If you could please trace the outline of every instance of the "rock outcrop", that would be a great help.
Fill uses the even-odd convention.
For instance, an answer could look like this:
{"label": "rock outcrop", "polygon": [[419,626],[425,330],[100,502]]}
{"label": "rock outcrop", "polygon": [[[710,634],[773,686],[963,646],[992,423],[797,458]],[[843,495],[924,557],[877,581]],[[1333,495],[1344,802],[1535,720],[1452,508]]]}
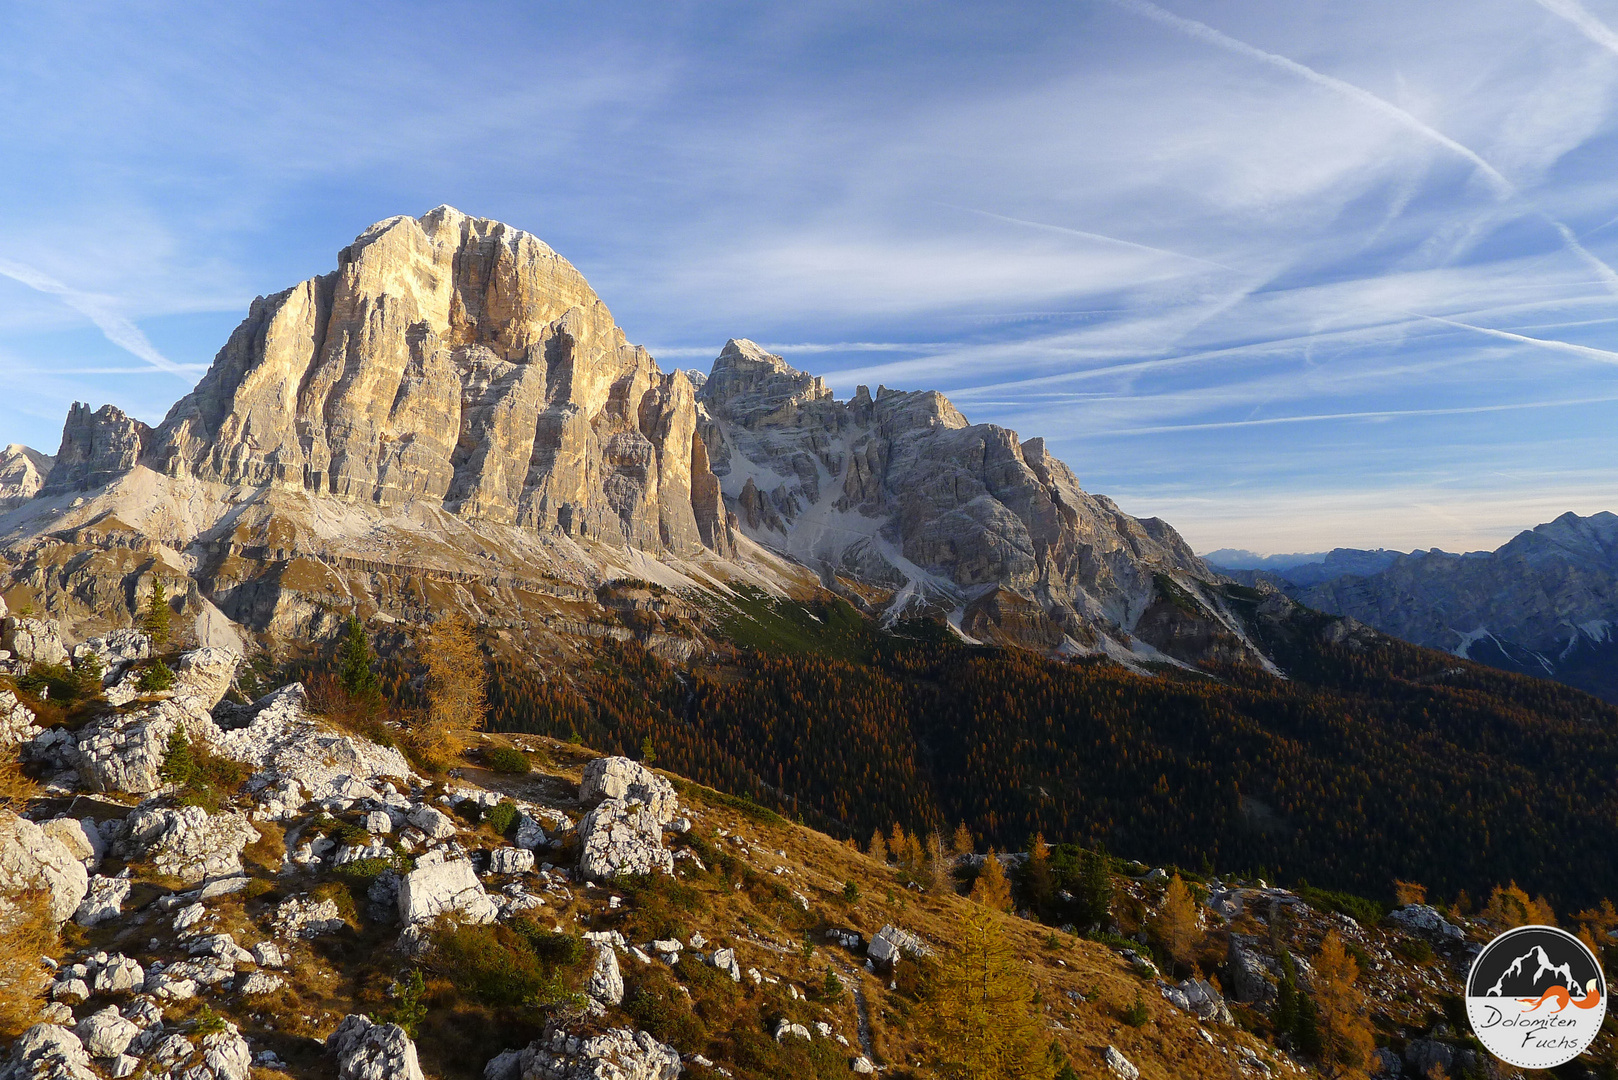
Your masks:
{"label": "rock outcrop", "polygon": [[1348,573],[1304,585],[1273,575],[1293,598],[1318,610],[1350,617],[1394,636],[1508,670],[1555,679],[1618,702],[1618,515],[1604,511],[1584,518],[1570,513],[1523,532],[1493,552],[1458,555],[1435,550],[1396,556],[1390,565],[1370,573]]}
{"label": "rock outcrop", "polygon": [[463,858],[420,867],[404,875],[400,884],[397,903],[400,921],[407,926],[432,919],[443,914],[451,913],[468,922],[483,923],[494,921],[498,909],[481,884],[470,862]]}
{"label": "rock outcrop", "polygon": [[65,424],[60,448],[40,493],[47,494],[85,490],[102,485],[127,472],[137,464],[152,433],[148,426],[130,417],[114,406],[106,405],[92,412],[88,404],[74,402]]}
{"label": "rock outcrop", "polygon": [[177,403],[152,437],[145,461],[160,472],[236,484],[277,484],[376,504],[429,501],[460,515],[651,549],[684,552],[728,546],[715,484],[692,473],[706,458],[696,431],[694,393],[683,373],[663,374],[646,350],[628,344],[603,303],[573,266],[531,234],[441,206],[418,219],[398,217],[375,224],[340,254],[338,269],[256,302],[192,394]]}
{"label": "rock outcrop", "polygon": [[327,1050],[336,1056],[338,1080],[423,1080],[415,1046],[403,1029],[393,1024],[376,1024],[364,1015],[349,1014],[326,1040]]}
{"label": "rock outcrop", "polygon": [[589,1037],[572,1035],[560,1028],[553,1028],[522,1051],[507,1051],[488,1063],[484,1075],[486,1080],[601,1080],[609,1077],[615,1080],[674,1080],[682,1074],[680,1054],[671,1047],[661,1043],[646,1032],[617,1028]]}
{"label": "rock outcrop", "polygon": [[67,848],[34,823],[6,810],[0,810],[0,903],[9,903],[8,898],[29,890],[39,890],[44,894],[52,920],[59,924],[72,917],[85,897],[88,886],[88,874],[82,862]]}
{"label": "rock outcrop", "polygon": [[54,459],[22,444],[8,444],[0,454],[0,513],[31,499],[40,491],[54,463]]}
{"label": "rock outcrop", "polygon": [[[1157,519],[1136,520],[1105,498],[1084,493],[1071,470],[1049,453],[1042,438],[1020,440],[1016,433],[991,424],[972,425],[942,394],[879,389],[874,399],[864,386],[848,401],[837,401],[821,379],[801,372],[747,340],[728,341],[697,397],[705,413],[700,430],[714,471],[744,533],[827,571],[887,585],[905,602],[958,610],[997,590],[1013,594],[973,612],[985,637],[996,637],[986,626],[1007,627],[1012,636],[1049,647],[1069,638],[1080,650],[1095,645],[1098,636],[1131,634],[1164,592],[1163,575],[1188,580],[1214,576],[1171,527]],[[1214,604],[1192,597],[1191,615],[1222,629],[1225,617]],[[1174,641],[1155,629],[1142,636],[1173,654]]]}
{"label": "rock outcrop", "polygon": [[673,874],[673,854],[662,844],[663,823],[648,806],[619,799],[607,799],[584,817],[577,828],[580,841],[579,871],[586,879],[599,882],[610,882],[622,875],[637,876],[658,872]]}
{"label": "rock outcrop", "polygon": [[633,760],[619,756],[593,759],[583,769],[580,787],[580,802],[593,807],[606,799],[619,799],[629,802],[639,802],[647,808],[661,825],[673,821],[678,811],[678,796],[670,782]]}
{"label": "rock outcrop", "polygon": [[209,878],[238,874],[242,871],[240,856],[242,849],[261,838],[244,813],[236,812],[210,814],[199,805],[136,810],[129,815],[124,843],[131,854],[149,861],[158,873],[174,876],[186,882],[199,882]]}

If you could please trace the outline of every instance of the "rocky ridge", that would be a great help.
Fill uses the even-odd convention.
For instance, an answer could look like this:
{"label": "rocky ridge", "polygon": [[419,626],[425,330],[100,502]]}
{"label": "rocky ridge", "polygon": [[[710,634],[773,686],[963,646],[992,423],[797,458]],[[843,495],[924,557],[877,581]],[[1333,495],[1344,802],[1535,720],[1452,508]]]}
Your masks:
{"label": "rocky ridge", "polygon": [[1323,564],[1272,573],[1232,575],[1247,580],[1262,576],[1299,602],[1320,611],[1348,617],[1405,640],[1504,669],[1560,681],[1617,702],[1618,684],[1613,661],[1618,658],[1618,515],[1602,512],[1584,518],[1570,513],[1521,533],[1495,551],[1458,555],[1436,550],[1402,555],[1380,552],[1336,552]]}
{"label": "rocky ridge", "polygon": [[[172,784],[150,791],[87,787],[61,727],[39,724],[29,695],[11,694],[33,733],[21,746],[55,790],[76,800],[39,799],[22,815],[0,812],[0,905],[26,888],[43,890],[53,922],[81,924],[77,946],[47,958],[35,1024],[0,1053],[0,1079],[100,1080],[144,1074],[186,1079],[480,1077],[490,1080],[669,1080],[683,1076],[753,1076],[764,1058],[777,1075],[864,1075],[914,1064],[915,984],[948,949],[966,899],[905,885],[900,871],[811,831],[627,760],[552,741],[483,736],[446,779],[420,777],[396,751],[312,715],[302,687],[289,684],[250,702],[223,695],[193,716],[192,740],[243,765],[249,777],[211,814],[181,803]],[[1388,1037],[1378,1055],[1385,1075],[1493,1068],[1453,1032],[1443,1010],[1489,926],[1454,922],[1431,907],[1400,907],[1378,925],[1362,924],[1260,881],[1208,878],[1198,916],[1218,979],[1168,977],[1116,923],[1104,945],[1021,918],[998,917],[1041,992],[1044,1028],[1083,1075],[1309,1075],[1308,1061],[1254,1035],[1273,1013],[1283,972],[1276,942],[1285,941],[1307,988],[1310,957],[1328,931],[1345,938],[1368,966],[1361,986]],[[484,925],[577,942],[579,1005],[551,1007],[517,1043],[483,1045],[473,1061],[442,1025],[422,1024],[418,1038],[385,1017],[391,999],[376,994],[390,972],[445,971],[453,935]],[[677,1026],[661,1039],[644,1028],[647,987],[707,1009],[742,1001],[761,1024],[744,1056],[733,1061]],[[1115,880],[1116,910],[1147,921],[1162,902],[1166,872],[1134,864]],[[529,774],[496,774],[481,766],[496,743],[522,749],[540,766]],[[119,752],[134,759],[156,738],[147,724]],[[669,924],[663,895],[684,895],[689,914]],[[1118,1023],[1128,1007],[1148,1013],[1143,1028]],[[218,654],[175,668],[217,671]],[[623,812],[642,816],[635,830],[616,829]],[[602,870],[591,868],[604,847],[615,853]],[[93,722],[117,727],[111,706]],[[1002,856],[1014,873],[1027,856]],[[191,692],[163,700],[210,701]]]}
{"label": "rocky ridge", "polygon": [[[564,649],[583,638],[629,634],[682,659],[698,648],[729,582],[794,596],[829,588],[880,614],[932,613],[974,640],[1007,641],[1065,654],[1102,653],[1132,664],[1143,660],[1263,662],[1207,583],[1217,577],[1163,521],[1133,518],[1088,492],[1039,439],[968,421],[939,393],[879,390],[838,403],[824,383],[741,339],[729,341],[704,379],[662,370],[646,350],[631,344],[578,270],[530,233],[442,206],[418,218],[398,217],[374,224],[339,254],[337,269],[255,302],[205,375],[154,429],[112,407],[74,404],[54,460],[20,450],[10,455],[12,511],[0,516],[0,593],[62,622],[73,642],[125,625],[160,580],[191,620],[198,643],[241,647],[330,633],[333,609],[410,623],[456,608],[503,626],[528,645]],[[677,611],[624,603],[617,582],[655,582],[697,603]]]}

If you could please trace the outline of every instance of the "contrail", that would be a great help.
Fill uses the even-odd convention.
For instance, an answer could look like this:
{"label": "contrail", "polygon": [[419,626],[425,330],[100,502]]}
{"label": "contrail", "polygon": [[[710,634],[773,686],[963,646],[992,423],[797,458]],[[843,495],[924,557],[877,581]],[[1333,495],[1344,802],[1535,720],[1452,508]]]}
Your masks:
{"label": "contrail", "polygon": [[1187,254],[1106,235],[1048,223],[1013,217],[979,209],[946,203],[938,203],[948,208],[1030,228],[1070,235],[1153,254],[1162,255],[1197,263],[1234,273],[1241,273],[1234,268],[1222,263]]}
{"label": "contrail", "polygon": [[1608,364],[1618,364],[1618,352],[1614,352],[1552,339],[1542,339],[1497,329],[1479,326],[1447,318],[1410,312],[1416,318],[1519,343],[1534,345],[1599,361]]}
{"label": "contrail", "polygon": [[1577,0],[1537,0],[1540,6],[1572,24],[1592,42],[1618,55],[1618,35],[1593,15]]}
{"label": "contrail", "polygon": [[[1203,23],[1171,13],[1148,0],[1106,0],[1116,6],[1213,45],[1286,72],[1337,93],[1372,110],[1466,160],[1482,175],[1499,199],[1510,200],[1519,196],[1517,187],[1479,154],[1395,105],[1351,83],[1317,71],[1281,55],[1267,52],[1227,35]],[[1602,277],[1611,291],[1618,295],[1618,273],[1585,248],[1567,227],[1537,209],[1532,212],[1556,230],[1566,245]],[[1586,13],[1576,0],[1537,0],[1551,11],[1575,21],[1588,35],[1594,26],[1611,38],[1612,33]]]}
{"label": "contrail", "polygon": [[1097,438],[1282,425],[1333,421],[1483,414],[1528,410],[1561,408],[1618,401],[1618,397],[1606,396],[1521,402],[1493,405],[1395,410],[1373,410],[1226,421],[1094,431],[1080,431],[1069,433],[1068,438]]}
{"label": "contrail", "polygon": [[156,369],[175,375],[189,382],[193,374],[184,367],[170,360],[155,348],[140,329],[130,319],[109,310],[103,298],[76,290],[30,267],[0,258],[0,275],[16,281],[39,292],[59,297],[65,304],[91,320],[108,341],[141,359]]}

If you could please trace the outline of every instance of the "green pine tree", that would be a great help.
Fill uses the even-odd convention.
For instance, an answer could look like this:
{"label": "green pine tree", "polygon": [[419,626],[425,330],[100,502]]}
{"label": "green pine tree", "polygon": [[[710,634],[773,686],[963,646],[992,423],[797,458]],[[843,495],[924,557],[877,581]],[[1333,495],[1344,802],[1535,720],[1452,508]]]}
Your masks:
{"label": "green pine tree", "polygon": [[353,700],[371,703],[380,700],[381,694],[380,684],[371,666],[373,654],[363,625],[356,615],[351,614],[347,621],[346,635],[340,650],[338,678],[341,684]]}
{"label": "green pine tree", "polygon": [[649,733],[643,739],[641,745],[641,757],[642,763],[648,766],[655,764],[657,760],[657,755],[653,738]]}
{"label": "green pine tree", "polygon": [[1078,899],[1078,920],[1081,925],[1105,928],[1111,920],[1111,909],[1113,901],[1113,884],[1105,852],[1098,846],[1097,850],[1085,852],[1081,864],[1080,875],[1076,891]]}
{"label": "green pine tree", "polygon": [[154,648],[160,648],[168,643],[170,634],[170,608],[167,600],[165,587],[160,579],[155,579],[147,608],[142,619],[141,628],[150,636]]}

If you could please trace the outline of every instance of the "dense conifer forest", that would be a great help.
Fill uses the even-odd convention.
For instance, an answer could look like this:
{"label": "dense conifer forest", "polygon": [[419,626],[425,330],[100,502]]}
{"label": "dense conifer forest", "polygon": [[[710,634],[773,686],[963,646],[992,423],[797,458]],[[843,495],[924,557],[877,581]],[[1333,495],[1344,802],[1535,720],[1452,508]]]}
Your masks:
{"label": "dense conifer forest", "polygon": [[579,739],[604,751],[655,756],[658,765],[845,836],[863,838],[879,827],[946,833],[962,821],[980,842],[1016,851],[1036,832],[1055,842],[1098,844],[1141,859],[1225,872],[1264,871],[1281,880],[1386,897],[1395,878],[1421,879],[1438,895],[1479,894],[1512,880],[1566,908],[1618,893],[1617,799],[1610,780],[1618,771],[1618,709],[1562,685],[1508,674],[1380,637],[1371,647],[1314,633],[1279,634],[1264,643],[1292,677],[1282,678],[1248,667],[1136,674],[1104,661],[1055,661],[1026,651],[964,645],[937,623],[913,620],[884,631],[836,599],[803,606],[752,596],[726,624],[733,646],[696,667],[676,667],[632,642],[604,642],[586,670],[546,670],[502,663],[491,690],[491,727]]}

